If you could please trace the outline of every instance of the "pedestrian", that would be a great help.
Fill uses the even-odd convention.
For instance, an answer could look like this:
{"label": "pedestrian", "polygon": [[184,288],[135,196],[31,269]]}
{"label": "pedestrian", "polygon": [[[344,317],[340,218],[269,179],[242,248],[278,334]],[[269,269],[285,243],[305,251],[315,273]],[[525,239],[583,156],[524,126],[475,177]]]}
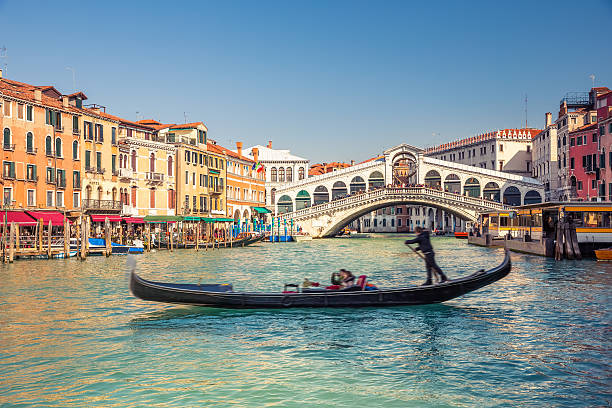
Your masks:
{"label": "pedestrian", "polygon": [[427,279],[421,286],[432,285],[432,269],[436,273],[439,279],[439,283],[443,283],[448,280],[446,276],[435,262],[434,252],[430,240],[429,232],[427,230],[423,230],[419,225],[415,229],[417,235],[414,239],[405,241],[406,245],[416,243],[418,244],[417,251],[421,251],[424,256],[427,273]]}

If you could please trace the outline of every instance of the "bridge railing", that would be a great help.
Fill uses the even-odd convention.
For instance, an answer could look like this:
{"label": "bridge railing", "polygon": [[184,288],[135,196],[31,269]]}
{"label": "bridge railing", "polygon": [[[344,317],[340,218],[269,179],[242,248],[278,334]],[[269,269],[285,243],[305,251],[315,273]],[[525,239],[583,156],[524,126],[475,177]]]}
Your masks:
{"label": "bridge railing", "polygon": [[465,204],[491,210],[510,210],[511,207],[495,201],[477,197],[466,196],[451,192],[443,191],[425,186],[419,186],[417,187],[387,187],[356,194],[348,197],[321,204],[316,205],[288,213],[280,214],[279,217],[285,219],[298,218],[304,216],[331,210],[367,200],[384,196],[390,197],[412,195],[433,196],[453,202]]}

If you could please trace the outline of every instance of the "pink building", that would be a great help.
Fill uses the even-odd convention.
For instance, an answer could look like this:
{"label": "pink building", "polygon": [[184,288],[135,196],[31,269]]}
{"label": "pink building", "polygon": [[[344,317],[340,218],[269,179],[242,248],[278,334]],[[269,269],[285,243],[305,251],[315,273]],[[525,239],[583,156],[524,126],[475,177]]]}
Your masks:
{"label": "pink building", "polygon": [[612,91],[607,92],[597,96],[596,103],[598,132],[600,139],[602,163],[600,173],[602,187],[600,196],[608,201],[612,201]]}
{"label": "pink building", "polygon": [[601,165],[600,158],[600,141],[598,135],[596,123],[591,123],[580,127],[568,134],[569,138],[569,174],[572,190],[572,198],[582,201],[595,201],[599,195],[601,173],[599,169]]}

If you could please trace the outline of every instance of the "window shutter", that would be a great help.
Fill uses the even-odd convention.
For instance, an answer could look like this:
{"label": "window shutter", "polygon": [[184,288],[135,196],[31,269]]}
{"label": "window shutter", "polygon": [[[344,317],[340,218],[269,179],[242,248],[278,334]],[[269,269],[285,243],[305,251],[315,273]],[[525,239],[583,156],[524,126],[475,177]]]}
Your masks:
{"label": "window shutter", "polygon": [[11,178],[15,178],[15,164],[16,163],[12,162],[10,164],[10,176]]}
{"label": "window shutter", "polygon": [[35,180],[37,179],[37,165],[33,165],[32,179]]}

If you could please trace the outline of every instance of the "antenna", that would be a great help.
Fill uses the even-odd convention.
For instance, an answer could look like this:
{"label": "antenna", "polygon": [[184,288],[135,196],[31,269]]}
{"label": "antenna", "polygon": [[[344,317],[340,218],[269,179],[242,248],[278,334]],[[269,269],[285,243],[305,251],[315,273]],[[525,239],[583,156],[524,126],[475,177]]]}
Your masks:
{"label": "antenna", "polygon": [[595,80],[596,76],[594,74],[590,74],[589,76],[592,81],[592,88],[596,87],[595,86]]}
{"label": "antenna", "polygon": [[528,127],[528,97],[526,93],[525,96],[525,100],[524,98],[525,106],[525,129],[529,128]]}
{"label": "antenna", "polygon": [[136,121],[140,120],[139,119],[140,112],[138,111],[136,111]]}
{"label": "antenna", "polygon": [[185,111],[184,114],[184,123],[187,123],[187,115]]}
{"label": "antenna", "polygon": [[75,70],[71,67],[66,67],[66,70],[68,70],[72,72],[73,92],[74,90],[76,93],[76,85],[75,74]]}
{"label": "antenna", "polygon": [[7,74],[8,70],[8,59],[7,48],[3,45],[0,49],[0,58],[4,58],[5,59],[4,66],[4,71],[5,75]]}

